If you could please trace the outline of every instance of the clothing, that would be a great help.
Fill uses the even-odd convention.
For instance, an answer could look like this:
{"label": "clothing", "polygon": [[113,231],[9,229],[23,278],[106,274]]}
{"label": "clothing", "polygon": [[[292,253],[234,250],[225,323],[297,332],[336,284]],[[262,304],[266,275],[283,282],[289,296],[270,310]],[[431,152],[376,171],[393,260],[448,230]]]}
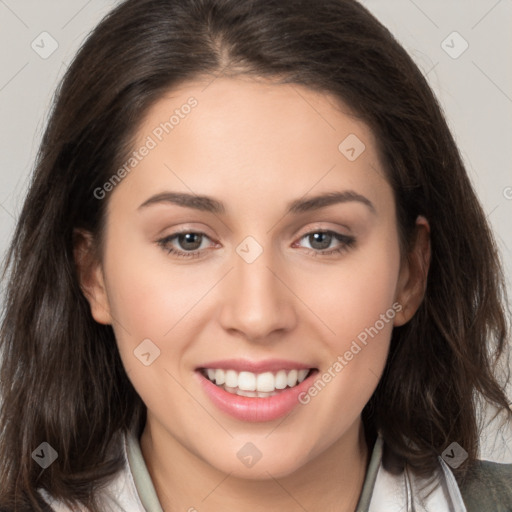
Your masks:
{"label": "clothing", "polygon": [[[374,446],[356,512],[512,512],[512,464],[497,464],[479,461],[471,477],[464,486],[460,488],[451,470],[440,456],[439,466],[434,477],[440,485],[426,497],[423,505],[417,503],[420,491],[427,482],[408,471],[396,474],[384,468],[383,461],[384,442],[378,435]],[[133,429],[123,439],[125,466],[101,493],[105,512],[163,512],[142,454],[138,437]],[[38,490],[55,512],[69,512],[70,509],[52,498],[42,490]]]}

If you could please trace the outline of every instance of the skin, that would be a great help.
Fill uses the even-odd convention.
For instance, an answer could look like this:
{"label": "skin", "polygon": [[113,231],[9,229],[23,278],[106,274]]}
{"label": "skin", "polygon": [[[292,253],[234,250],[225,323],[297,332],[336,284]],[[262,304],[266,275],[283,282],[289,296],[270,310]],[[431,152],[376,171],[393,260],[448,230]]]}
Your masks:
{"label": "skin", "polygon": [[[280,85],[267,81],[241,77],[189,82],[154,103],[138,130],[134,149],[140,147],[155,128],[193,95],[199,104],[116,186],[108,199],[107,220],[101,262],[92,259],[94,239],[84,232],[77,251],[82,285],[95,321],[113,326],[123,363],[134,386],[148,408],[148,419],[141,438],[142,452],[164,510],[237,511],[299,510],[318,511],[354,511],[362,488],[369,452],[362,431],[361,411],[373,393],[384,368],[393,326],[405,324],[414,314],[423,297],[430,255],[428,222],[418,217],[415,243],[409,256],[401,258],[393,193],[380,163],[372,131],[334,98],[297,85]],[[403,308],[307,405],[298,405],[286,418],[270,422],[244,422],[224,414],[211,403],[199,385],[194,369],[208,361],[238,357],[256,360],[272,358],[291,359],[326,372],[361,332],[375,323],[396,302]],[[211,213],[163,202],[139,208],[148,198],[165,190],[212,196],[225,204],[226,213]],[[298,214],[284,214],[289,202],[327,192],[351,190],[371,201],[373,209],[359,201],[349,201]],[[197,258],[179,258],[167,252],[157,241],[180,230],[205,233]],[[333,238],[327,250],[343,247],[341,252],[322,256],[323,246],[307,235],[327,229],[356,239],[350,247]],[[367,147],[355,161],[349,161],[337,147],[350,134],[355,134]],[[132,353],[147,337],[160,349],[160,356],[146,367]],[[249,234],[264,250],[254,262],[248,264],[235,250]],[[237,458],[238,450],[251,441],[263,455],[250,469]],[[166,245],[185,252],[188,246],[175,239]]]}

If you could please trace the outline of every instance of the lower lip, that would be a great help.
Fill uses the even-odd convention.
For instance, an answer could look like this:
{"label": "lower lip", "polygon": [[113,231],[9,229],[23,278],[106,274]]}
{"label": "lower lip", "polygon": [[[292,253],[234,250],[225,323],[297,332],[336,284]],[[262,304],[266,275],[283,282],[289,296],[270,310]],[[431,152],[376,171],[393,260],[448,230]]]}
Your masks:
{"label": "lower lip", "polygon": [[301,393],[306,391],[310,387],[312,380],[318,372],[315,369],[303,382],[292,388],[287,388],[274,396],[262,398],[252,397],[245,397],[230,393],[208,380],[200,371],[195,371],[206,394],[210,399],[221,411],[230,415],[241,421],[256,422],[263,422],[275,420],[290,413],[300,403],[298,398]]}

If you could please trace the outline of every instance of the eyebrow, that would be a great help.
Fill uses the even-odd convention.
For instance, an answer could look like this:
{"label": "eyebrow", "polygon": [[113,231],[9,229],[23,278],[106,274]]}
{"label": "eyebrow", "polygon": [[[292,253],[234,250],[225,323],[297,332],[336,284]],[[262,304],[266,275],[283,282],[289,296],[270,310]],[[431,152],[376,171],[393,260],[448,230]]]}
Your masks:
{"label": "eyebrow", "polygon": [[[298,214],[316,210],[335,204],[351,202],[358,202],[363,204],[369,208],[372,213],[376,213],[376,210],[372,202],[364,196],[354,191],[349,190],[340,192],[329,192],[306,198],[297,199],[287,204],[286,214]],[[208,196],[191,194],[179,192],[163,192],[152,196],[141,204],[138,208],[139,210],[155,204],[168,203],[174,204],[180,206],[208,212],[216,214],[225,214],[226,210],[224,204],[220,201]]]}

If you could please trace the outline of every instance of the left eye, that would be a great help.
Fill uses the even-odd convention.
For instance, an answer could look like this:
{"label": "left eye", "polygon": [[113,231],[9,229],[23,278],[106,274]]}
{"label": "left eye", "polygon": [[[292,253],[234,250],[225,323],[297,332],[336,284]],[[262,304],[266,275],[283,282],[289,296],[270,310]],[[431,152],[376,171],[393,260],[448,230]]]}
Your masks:
{"label": "left eye", "polygon": [[[305,234],[299,239],[301,240],[306,239],[310,245],[309,249],[316,251],[320,254],[340,252],[343,250],[348,248],[354,244],[355,240],[353,237],[330,231],[316,231]],[[339,242],[334,248],[331,246],[332,242]]]}

